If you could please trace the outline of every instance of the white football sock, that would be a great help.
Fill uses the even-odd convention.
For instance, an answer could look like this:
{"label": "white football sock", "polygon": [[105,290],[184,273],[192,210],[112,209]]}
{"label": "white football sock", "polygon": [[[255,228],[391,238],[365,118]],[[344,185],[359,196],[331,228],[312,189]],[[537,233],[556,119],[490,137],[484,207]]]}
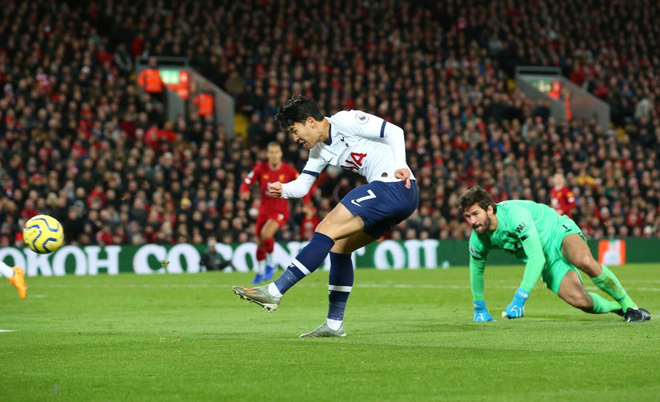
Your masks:
{"label": "white football sock", "polygon": [[4,262],[0,261],[0,274],[8,278],[10,278],[14,276],[14,272],[12,268],[5,264]]}
{"label": "white football sock", "polygon": [[282,295],[278,288],[277,287],[274,282],[273,282],[268,285],[268,290],[271,295],[277,297],[282,297]]}
{"label": "white football sock", "polygon": [[333,330],[336,331],[340,329],[343,321],[330,319],[329,318],[326,320],[328,327],[329,327]]}
{"label": "white football sock", "polygon": [[266,260],[266,266],[268,266],[273,267],[272,258],[272,253],[268,253],[267,252],[265,262]]}
{"label": "white football sock", "polygon": [[265,273],[266,261],[267,260],[260,260],[262,261],[257,261],[256,270],[257,272],[255,273],[263,275]]}

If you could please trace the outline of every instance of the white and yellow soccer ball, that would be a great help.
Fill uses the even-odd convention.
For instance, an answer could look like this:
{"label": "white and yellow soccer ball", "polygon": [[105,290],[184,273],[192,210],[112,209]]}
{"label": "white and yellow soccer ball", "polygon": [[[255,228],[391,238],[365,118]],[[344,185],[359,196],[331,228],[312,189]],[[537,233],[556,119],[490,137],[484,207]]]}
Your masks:
{"label": "white and yellow soccer ball", "polygon": [[52,217],[47,215],[37,215],[26,222],[23,232],[23,239],[26,246],[37,254],[47,254],[55,251],[61,247],[64,241],[64,233],[63,228],[59,221]]}

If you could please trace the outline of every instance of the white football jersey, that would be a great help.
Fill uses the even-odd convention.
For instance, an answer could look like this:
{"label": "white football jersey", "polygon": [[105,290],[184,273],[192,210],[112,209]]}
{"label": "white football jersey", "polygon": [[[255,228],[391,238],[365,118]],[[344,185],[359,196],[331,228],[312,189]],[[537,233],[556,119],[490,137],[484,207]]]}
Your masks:
{"label": "white football jersey", "polygon": [[[310,149],[308,162],[302,172],[317,177],[328,164],[358,173],[366,178],[368,182],[377,181],[393,182],[401,180],[394,176],[396,170],[404,167],[409,169],[405,161],[405,150],[402,150],[404,157],[403,166],[396,166],[395,158],[387,136],[388,132],[392,133],[395,127],[403,137],[403,130],[379,117],[357,110],[343,111],[327,118],[330,123],[330,139],[326,142],[317,144]],[[412,171],[409,178],[414,179]]]}

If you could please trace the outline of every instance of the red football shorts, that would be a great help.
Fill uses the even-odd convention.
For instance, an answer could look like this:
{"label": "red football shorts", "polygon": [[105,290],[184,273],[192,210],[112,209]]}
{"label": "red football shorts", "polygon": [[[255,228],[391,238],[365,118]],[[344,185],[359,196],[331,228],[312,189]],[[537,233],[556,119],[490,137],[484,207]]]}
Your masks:
{"label": "red football shorts", "polygon": [[272,220],[277,221],[280,231],[289,219],[289,216],[279,213],[272,213],[264,214],[260,213],[257,218],[256,227],[256,235],[259,236],[261,235],[261,231],[263,227],[268,220]]}

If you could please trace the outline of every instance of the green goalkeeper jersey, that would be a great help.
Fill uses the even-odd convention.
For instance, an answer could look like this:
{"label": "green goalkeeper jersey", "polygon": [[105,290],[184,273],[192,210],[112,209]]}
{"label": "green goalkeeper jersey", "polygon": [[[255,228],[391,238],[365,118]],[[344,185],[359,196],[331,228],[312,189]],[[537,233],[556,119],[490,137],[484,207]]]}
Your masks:
{"label": "green goalkeeper jersey", "polygon": [[476,231],[472,232],[469,243],[471,287],[474,299],[478,301],[483,300],[484,280],[483,276],[488,252],[492,249],[507,251],[526,263],[524,274],[520,287],[530,292],[541,275],[546,262],[544,247],[550,247],[553,243],[553,238],[557,230],[561,216],[548,206],[531,201],[515,200],[497,203],[496,213],[498,224],[495,231],[479,235]]}

